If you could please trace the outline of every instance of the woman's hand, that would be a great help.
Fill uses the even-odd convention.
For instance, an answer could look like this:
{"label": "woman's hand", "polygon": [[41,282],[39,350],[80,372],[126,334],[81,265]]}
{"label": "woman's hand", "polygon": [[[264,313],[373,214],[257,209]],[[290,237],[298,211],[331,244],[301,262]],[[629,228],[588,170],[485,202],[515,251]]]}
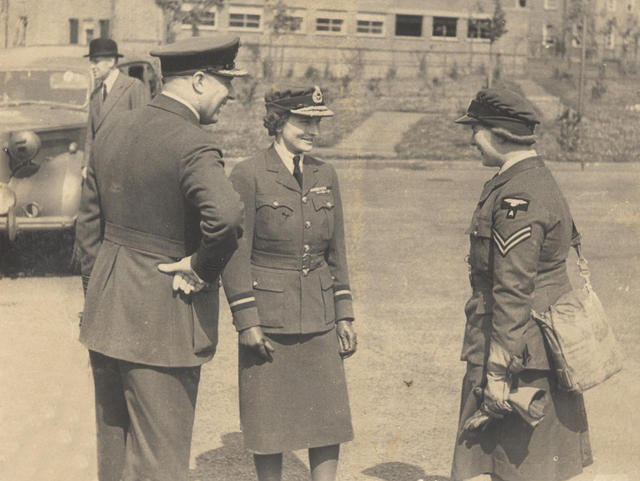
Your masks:
{"label": "woman's hand", "polygon": [[272,354],[275,350],[269,340],[264,334],[260,326],[256,326],[240,331],[239,336],[239,343],[240,345],[253,350],[264,360],[269,362],[273,362]]}
{"label": "woman's hand", "polygon": [[339,320],[337,324],[336,330],[340,345],[340,355],[344,358],[348,358],[356,352],[357,346],[357,335],[354,330],[351,321],[345,320]]}

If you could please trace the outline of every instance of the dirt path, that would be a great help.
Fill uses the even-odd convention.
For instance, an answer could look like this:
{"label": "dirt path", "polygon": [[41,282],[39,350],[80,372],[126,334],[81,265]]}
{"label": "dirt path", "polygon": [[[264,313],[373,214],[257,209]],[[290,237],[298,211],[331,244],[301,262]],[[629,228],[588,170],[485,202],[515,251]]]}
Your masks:
{"label": "dirt path", "polygon": [[383,158],[390,157],[396,157],[395,145],[401,141],[403,133],[413,124],[425,115],[418,113],[384,111],[386,112],[375,112],[351,133],[332,149],[344,153],[355,153],[363,157],[376,156]]}

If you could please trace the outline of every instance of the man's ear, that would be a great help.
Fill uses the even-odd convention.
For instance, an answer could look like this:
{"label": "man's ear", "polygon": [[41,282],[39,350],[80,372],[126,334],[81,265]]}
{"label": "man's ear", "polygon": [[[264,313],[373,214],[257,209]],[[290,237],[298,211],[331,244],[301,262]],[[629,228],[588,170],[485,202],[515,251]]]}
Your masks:
{"label": "man's ear", "polygon": [[204,93],[206,78],[205,74],[201,70],[193,74],[191,78],[192,86],[193,90],[197,93],[200,94]]}

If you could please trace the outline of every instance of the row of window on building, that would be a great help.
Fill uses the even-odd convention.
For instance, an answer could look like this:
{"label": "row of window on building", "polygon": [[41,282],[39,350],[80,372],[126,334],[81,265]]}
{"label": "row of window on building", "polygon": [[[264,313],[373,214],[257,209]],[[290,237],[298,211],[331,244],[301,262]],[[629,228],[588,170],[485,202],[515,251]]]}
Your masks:
{"label": "row of window on building", "polygon": [[[467,38],[489,39],[491,20],[487,18],[478,18],[462,19],[458,17],[434,16],[432,19],[431,36],[443,38],[457,38],[460,21],[467,21]],[[263,30],[263,13],[261,9],[252,7],[236,7],[230,6],[227,29],[232,30],[259,31]],[[338,12],[317,12],[312,28],[314,33],[329,35],[347,35],[347,24],[346,15]],[[357,35],[387,37],[387,14],[358,13],[356,21],[355,30]],[[185,3],[182,8],[190,14],[184,16],[183,23],[183,29],[192,29],[194,22],[200,30],[219,28],[216,8],[197,10],[191,4]],[[424,15],[394,14],[393,35],[400,37],[425,37],[424,26]],[[304,13],[293,9],[290,14],[289,32],[303,34],[308,33],[307,19]]]}

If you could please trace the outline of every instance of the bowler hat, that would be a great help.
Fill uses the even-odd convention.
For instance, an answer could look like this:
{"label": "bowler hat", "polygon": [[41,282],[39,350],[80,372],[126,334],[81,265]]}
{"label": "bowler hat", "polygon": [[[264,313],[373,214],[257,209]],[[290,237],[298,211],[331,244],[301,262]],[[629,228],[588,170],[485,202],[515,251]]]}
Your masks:
{"label": "bowler hat", "polygon": [[535,112],[534,106],[526,99],[517,93],[503,88],[491,88],[480,90],[470,104],[465,115],[455,120],[456,123],[465,124],[485,124],[491,127],[505,130],[514,136],[533,136],[536,124],[540,123]]}
{"label": "bowler hat", "polygon": [[89,53],[83,56],[92,58],[95,57],[122,57],[123,55],[119,54],[117,44],[114,40],[105,38],[92,39],[89,45]]}
{"label": "bowler hat", "polygon": [[222,34],[203,37],[195,37],[162,46],[150,52],[151,55],[159,58],[163,77],[187,75],[200,71],[228,77],[235,77],[248,75],[248,71],[236,67],[235,60],[241,40],[236,36],[231,36]]}
{"label": "bowler hat", "polygon": [[304,89],[293,89],[282,91],[277,91],[273,90],[265,95],[265,103],[267,110],[278,110],[288,112],[292,114],[314,117],[326,117],[333,116],[334,112],[325,105],[323,91],[317,86]]}

